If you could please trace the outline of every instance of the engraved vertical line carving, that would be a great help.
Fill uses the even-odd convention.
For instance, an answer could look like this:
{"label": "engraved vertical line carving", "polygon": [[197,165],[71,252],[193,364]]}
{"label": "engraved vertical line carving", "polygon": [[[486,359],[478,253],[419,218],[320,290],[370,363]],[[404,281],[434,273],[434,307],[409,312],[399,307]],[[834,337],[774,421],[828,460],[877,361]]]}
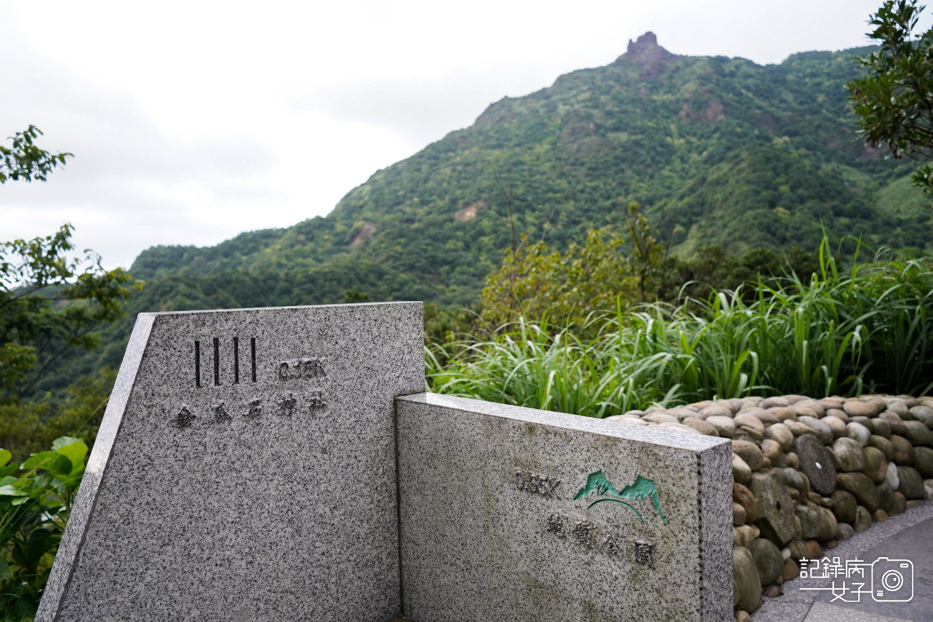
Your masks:
{"label": "engraved vertical line carving", "polygon": [[195,363],[195,375],[196,387],[201,387],[200,371],[200,342],[196,340],[194,343]]}
{"label": "engraved vertical line carving", "polygon": [[252,382],[256,382],[256,339],[251,337],[251,374]]}
{"label": "engraved vertical line carving", "polygon": [[219,338],[214,337],[213,340],[213,351],[214,355],[213,359],[214,377],[214,385],[216,386],[220,384],[219,379]]}
{"label": "engraved vertical line carving", "polygon": [[238,337],[233,337],[234,361],[234,384],[239,384],[239,356]]}

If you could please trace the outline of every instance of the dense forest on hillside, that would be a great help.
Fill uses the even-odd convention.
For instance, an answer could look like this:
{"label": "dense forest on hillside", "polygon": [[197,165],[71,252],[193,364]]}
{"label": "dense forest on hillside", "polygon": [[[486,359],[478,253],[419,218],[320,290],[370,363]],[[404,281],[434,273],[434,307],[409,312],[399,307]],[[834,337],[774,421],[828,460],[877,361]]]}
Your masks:
{"label": "dense forest on hillside", "polygon": [[[653,35],[645,35],[613,64],[560,76],[553,86],[520,98],[506,98],[490,106],[472,127],[452,133],[412,157],[374,174],[368,181],[350,192],[326,218],[314,218],[287,229],[247,233],[213,248],[157,247],[142,253],[131,270],[147,281],[166,274],[211,275],[234,270],[281,275],[328,267],[325,274],[303,280],[316,289],[301,293],[318,302],[341,299],[342,287],[329,283],[334,276],[355,280],[348,287],[374,281],[373,298],[417,297],[448,304],[470,304],[512,240],[509,222],[509,202],[517,231],[561,246],[584,239],[587,227],[621,226],[628,200],[639,200],[651,218],[663,218],[662,227],[678,252],[686,254],[702,245],[720,245],[737,252],[751,248],[814,247],[821,240],[820,222],[834,235],[862,234],[869,243],[922,247],[927,236],[921,196],[902,179],[913,167],[892,161],[857,140],[844,82],[859,74],[852,56],[867,54],[870,49],[795,54],[779,65],[760,66],[740,58],[674,56],[656,44]],[[386,272],[367,275],[381,265]]]}
{"label": "dense forest on hillside", "polygon": [[[343,198],[330,215],[304,221],[290,228],[249,232],[210,248],[156,246],[142,253],[129,271],[148,285],[129,302],[129,316],[105,329],[102,349],[69,360],[69,378],[118,364],[136,312],[345,302],[349,290],[374,300],[416,299],[451,307],[475,305],[485,277],[500,266],[504,251],[523,235],[559,250],[584,241],[590,227],[616,234],[625,228],[628,201],[638,200],[660,239],[676,257],[691,258],[711,250],[732,257],[759,250],[816,249],[825,232],[833,242],[847,235],[860,237],[869,247],[928,247],[931,204],[908,180],[916,164],[895,161],[857,140],[845,83],[860,74],[853,57],[866,55],[872,48],[794,54],[781,64],[761,66],[740,58],[679,56],[666,51],[650,32],[629,45],[628,51],[608,66],[578,71],[559,77],[551,88],[493,103],[471,127],[453,132],[407,159],[378,172]],[[52,375],[43,389],[62,385],[62,379]]]}

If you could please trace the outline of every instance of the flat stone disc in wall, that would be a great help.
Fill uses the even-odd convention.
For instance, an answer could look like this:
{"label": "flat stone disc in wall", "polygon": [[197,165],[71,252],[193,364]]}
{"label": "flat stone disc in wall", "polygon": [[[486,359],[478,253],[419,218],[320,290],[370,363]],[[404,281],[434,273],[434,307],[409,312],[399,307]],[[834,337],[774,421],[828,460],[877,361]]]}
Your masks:
{"label": "flat stone disc in wall", "polygon": [[794,440],[794,451],[799,457],[799,470],[808,477],[812,489],[824,496],[829,496],[836,488],[836,471],[830,453],[820,440],[809,434],[802,434]]}

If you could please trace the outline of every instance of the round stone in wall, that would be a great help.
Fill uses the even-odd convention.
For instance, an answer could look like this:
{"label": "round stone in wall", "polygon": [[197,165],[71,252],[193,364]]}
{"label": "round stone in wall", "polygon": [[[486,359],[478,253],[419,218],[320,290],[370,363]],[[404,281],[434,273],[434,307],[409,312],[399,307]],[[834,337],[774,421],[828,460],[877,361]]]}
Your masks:
{"label": "round stone in wall", "polygon": [[794,451],[797,455],[799,460],[799,468],[809,479],[812,489],[824,496],[830,495],[836,488],[836,471],[829,451],[819,439],[808,433],[797,437],[794,442]]}

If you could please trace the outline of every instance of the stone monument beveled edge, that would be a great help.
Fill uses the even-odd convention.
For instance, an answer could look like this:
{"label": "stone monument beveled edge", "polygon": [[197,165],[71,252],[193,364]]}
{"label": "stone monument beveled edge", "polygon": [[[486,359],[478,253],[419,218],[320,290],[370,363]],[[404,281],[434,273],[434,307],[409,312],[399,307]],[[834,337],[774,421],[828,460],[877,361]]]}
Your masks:
{"label": "stone monument beveled edge", "polygon": [[541,423],[551,426],[645,443],[670,447],[697,452],[702,452],[715,447],[728,447],[731,461],[731,444],[729,439],[673,431],[655,427],[627,425],[596,418],[473,399],[426,392],[417,394],[398,396],[396,400],[471,412],[488,416],[501,417],[532,423]]}
{"label": "stone monument beveled edge", "polygon": [[103,475],[143,358],[157,314],[141,312],[138,316],[132,333],[92,451],[57,554],[35,618],[35,622],[52,622],[57,619],[61,602],[69,583],[76,559],[81,547]]}
{"label": "stone monument beveled edge", "polygon": [[700,519],[700,565],[702,572],[700,591],[700,609],[703,620],[732,620],[734,612],[733,591],[734,587],[733,572],[732,486],[731,445],[726,438],[721,440],[727,441],[699,453],[697,461],[699,488],[698,494]]}

